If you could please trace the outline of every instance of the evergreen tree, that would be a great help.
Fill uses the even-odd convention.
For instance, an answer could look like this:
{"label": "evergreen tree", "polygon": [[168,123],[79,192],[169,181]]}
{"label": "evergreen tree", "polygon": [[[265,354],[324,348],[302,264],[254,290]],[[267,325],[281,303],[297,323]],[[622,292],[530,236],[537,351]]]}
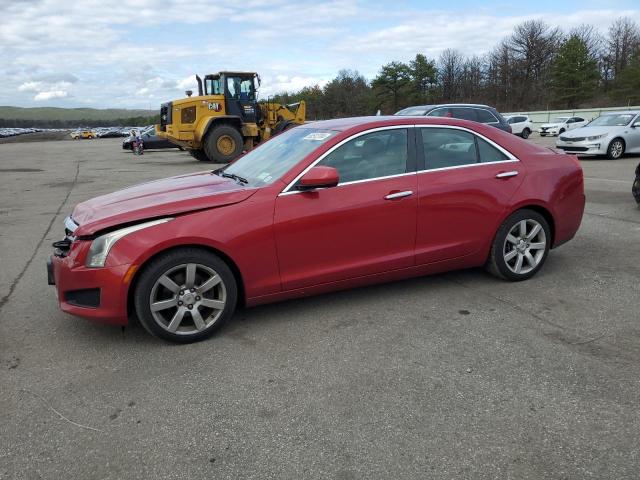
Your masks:
{"label": "evergreen tree", "polygon": [[554,103],[561,107],[576,108],[583,102],[593,97],[600,78],[597,60],[590,56],[588,45],[576,35],[570,37],[562,44],[554,61],[551,72],[552,80],[552,91]]}
{"label": "evergreen tree", "polygon": [[381,70],[377,77],[373,80],[372,85],[379,100],[379,106],[383,108],[392,109],[393,113],[398,110],[401,105],[405,106],[407,89],[411,81],[410,68],[404,63],[395,61],[382,66]]}

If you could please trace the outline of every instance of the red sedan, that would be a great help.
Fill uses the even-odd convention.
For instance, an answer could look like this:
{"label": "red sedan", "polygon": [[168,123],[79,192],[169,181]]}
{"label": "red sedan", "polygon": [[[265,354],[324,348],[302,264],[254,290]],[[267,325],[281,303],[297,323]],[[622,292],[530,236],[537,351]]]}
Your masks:
{"label": "red sedan", "polygon": [[80,203],[65,221],[66,235],[48,262],[49,282],[56,285],[62,311],[122,326],[134,312],[148,331],[169,341],[190,342],[208,337],[232,316],[238,305],[250,306],[328,291],[470,267],[485,266],[491,273],[510,281],[526,280],[540,271],[550,250],[570,240],[579,228],[585,203],[582,168],[574,157],[534,145],[490,126],[458,119],[395,117],[355,118],[318,122],[294,128],[276,137],[222,169],[149,182]]}

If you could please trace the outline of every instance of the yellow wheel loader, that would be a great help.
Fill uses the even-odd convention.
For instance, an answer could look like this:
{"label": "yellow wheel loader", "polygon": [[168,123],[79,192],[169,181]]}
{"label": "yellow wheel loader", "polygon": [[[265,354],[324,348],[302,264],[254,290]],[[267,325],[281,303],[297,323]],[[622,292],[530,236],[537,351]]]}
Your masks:
{"label": "yellow wheel loader", "polygon": [[257,102],[257,89],[260,83],[260,78],[255,72],[220,72],[215,74],[206,75],[203,79],[196,75],[199,95],[193,96],[191,91],[185,92],[187,97],[160,105],[160,124],[155,127],[158,134],[175,144],[189,151],[197,160],[219,163],[228,163],[245,151],[249,150],[259,143],[268,139],[272,136],[304,122],[306,110],[304,101],[290,105],[282,105],[268,101]]}

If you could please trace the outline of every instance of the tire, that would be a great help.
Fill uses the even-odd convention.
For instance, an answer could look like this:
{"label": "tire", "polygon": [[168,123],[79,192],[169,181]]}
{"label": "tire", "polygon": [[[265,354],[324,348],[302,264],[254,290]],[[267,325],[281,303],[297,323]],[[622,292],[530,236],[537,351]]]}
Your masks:
{"label": "tire", "polygon": [[204,151],[205,150],[189,150],[189,154],[194,158],[200,161],[205,162],[209,162],[209,159]]}
{"label": "tire", "polygon": [[208,158],[215,163],[228,163],[235,159],[242,153],[244,145],[243,138],[239,130],[232,126],[224,124],[213,127],[206,136],[204,144],[204,150]]}
{"label": "tire", "polygon": [[527,128],[525,128],[521,133],[521,137],[524,139],[528,139],[531,133],[531,131]]}
{"label": "tire", "polygon": [[632,193],[638,205],[640,206],[640,164],[637,165],[635,172],[635,178],[634,182],[632,186]]}
{"label": "tire", "polygon": [[606,155],[608,159],[613,160],[620,159],[624,154],[626,145],[623,139],[619,138],[615,138],[608,144],[607,151]]}
{"label": "tire", "polygon": [[[551,236],[549,225],[543,216],[537,212],[527,209],[523,209],[515,212],[506,219],[497,231],[492,244],[490,254],[486,266],[487,270],[495,276],[510,281],[520,281],[529,279],[538,272],[546,260],[550,248]],[[522,227],[524,221],[526,236],[522,236]]]}
{"label": "tire", "polygon": [[[233,274],[227,264],[215,254],[198,248],[186,247],[168,252],[154,259],[143,268],[134,290],[134,302],[137,315],[144,328],[154,336],[176,343],[191,343],[208,338],[233,316],[237,302],[237,285]],[[151,303],[159,304],[152,312]],[[190,280],[188,271],[193,272]]]}

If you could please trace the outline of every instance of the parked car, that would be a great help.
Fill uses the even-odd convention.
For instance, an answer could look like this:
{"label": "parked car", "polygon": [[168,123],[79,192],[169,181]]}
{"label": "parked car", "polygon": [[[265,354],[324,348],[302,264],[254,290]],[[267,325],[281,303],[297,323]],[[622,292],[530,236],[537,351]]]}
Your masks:
{"label": "parked car", "polygon": [[507,132],[511,133],[511,127],[498,111],[494,108],[486,105],[468,104],[443,104],[439,105],[428,105],[408,107],[395,113],[395,115],[402,116],[417,116],[444,117],[461,119],[474,121],[496,127]]}
{"label": "parked car", "polygon": [[585,203],[582,170],[575,157],[540,147],[489,126],[457,119],[392,116],[338,119],[303,125],[281,133],[223,168],[145,183],[79,203],[65,222],[65,239],[54,244],[55,250],[48,263],[49,283],[55,284],[62,311],[122,326],[134,310],[148,332],[168,340],[187,343],[208,337],[232,316],[238,305],[249,306],[345,288],[462,268],[485,266],[496,276],[511,281],[526,280],[539,272],[550,250],[570,240],[579,228]]}
{"label": "parked car", "polygon": [[[163,138],[156,135],[154,126],[151,126],[142,131],[141,134],[145,150],[153,149],[181,148],[164,138]],[[132,149],[132,137],[130,134],[129,137],[123,140],[122,148],[130,150]]]}
{"label": "parked car", "polygon": [[505,118],[507,122],[511,127],[513,134],[520,136],[525,139],[529,137],[533,130],[533,125],[531,121],[528,116],[524,115],[512,115]]}
{"label": "parked car", "polygon": [[587,126],[575,131],[563,133],[556,142],[556,147],[570,153],[581,155],[605,155],[610,159],[619,159],[626,153],[640,153],[640,111],[625,111],[604,114],[590,122]]}
{"label": "parked car", "polygon": [[76,139],[92,139],[97,138],[96,134],[93,131],[89,130],[82,130],[78,131],[75,131],[70,134],[71,138]]}
{"label": "parked car", "polygon": [[586,125],[588,121],[581,117],[556,117],[553,122],[540,125],[539,132],[541,136],[545,136],[549,135],[556,136],[573,129],[579,128]]}
{"label": "parked car", "polygon": [[98,137],[103,138],[115,138],[122,137],[122,135],[120,131],[120,129],[108,129],[103,131],[98,134]]}

